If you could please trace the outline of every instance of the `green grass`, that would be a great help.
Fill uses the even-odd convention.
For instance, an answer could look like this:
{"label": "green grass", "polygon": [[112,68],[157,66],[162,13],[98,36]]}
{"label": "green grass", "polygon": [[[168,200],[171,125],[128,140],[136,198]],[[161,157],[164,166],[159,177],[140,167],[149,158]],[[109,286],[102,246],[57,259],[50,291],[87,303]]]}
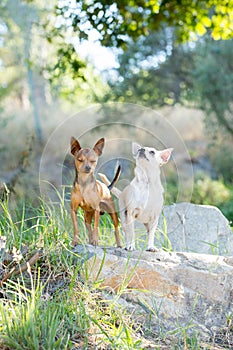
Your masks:
{"label": "green grass", "polygon": [[[0,235],[6,237],[6,254],[14,252],[13,259],[5,264],[0,271],[2,275],[13,267],[17,268],[28,260],[38,250],[42,252],[39,260],[32,267],[28,266],[27,271],[10,277],[0,288],[1,295],[0,304],[0,348],[37,350],[42,349],[72,349],[76,348],[89,349],[105,348],[118,349],[141,349],[140,345],[141,341],[136,334],[132,320],[120,306],[116,307],[116,301],[105,300],[101,291],[88,281],[88,275],[85,275],[85,281],[80,277],[85,268],[82,263],[82,258],[71,251],[72,229],[69,207],[62,195],[58,204],[48,204],[42,201],[38,208],[23,205],[14,208],[9,201],[0,204]],[[115,245],[114,230],[109,218],[106,216],[101,219],[99,245]],[[88,242],[81,210],[78,214],[80,229],[80,243]],[[21,255],[19,250],[27,252]]]}
{"label": "green grass", "polygon": [[[82,257],[72,251],[71,243],[73,230],[69,210],[69,205],[63,192],[57,204],[41,201],[40,207],[34,208],[29,205],[19,204],[15,207],[9,200],[0,204],[0,235],[6,236],[6,255],[10,253],[13,258],[6,262],[3,257],[0,261],[0,277],[12,268],[17,268],[28,261],[35,252],[40,251],[42,255],[33,266],[27,266],[27,271],[12,275],[0,288],[0,349],[24,350],[87,349],[145,349],[145,339],[152,339],[155,349],[201,349],[195,330],[190,337],[191,323],[185,327],[177,326],[174,331],[177,341],[172,345],[166,346],[166,338],[172,334],[166,333],[164,325],[158,317],[159,313],[158,306],[150,307],[141,299],[142,311],[146,312],[145,322],[136,325],[133,318],[120,302],[121,296],[129,291],[125,286],[135,270],[127,271],[129,267],[126,263],[124,281],[116,294],[109,294],[101,288],[97,278],[96,282],[91,283],[88,277],[88,271]],[[109,215],[101,217],[100,227],[99,244],[103,246],[115,246],[114,230]],[[83,215],[81,210],[78,214],[80,230],[80,242],[85,244],[88,240],[83,221]],[[170,250],[171,248],[165,232],[163,236],[165,240],[165,249]],[[156,322],[158,326],[158,332],[154,331],[153,326]]]}

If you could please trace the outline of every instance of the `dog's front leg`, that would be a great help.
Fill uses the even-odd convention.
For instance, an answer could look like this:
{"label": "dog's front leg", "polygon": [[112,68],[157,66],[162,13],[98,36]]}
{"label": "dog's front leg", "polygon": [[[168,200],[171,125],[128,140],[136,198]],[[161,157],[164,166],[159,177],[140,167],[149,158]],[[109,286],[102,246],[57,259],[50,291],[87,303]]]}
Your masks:
{"label": "dog's front leg", "polygon": [[94,215],[94,228],[92,238],[92,242],[90,242],[91,244],[95,246],[98,245],[98,228],[100,216],[100,212],[99,210],[95,210]]}
{"label": "dog's front leg", "polygon": [[75,189],[72,189],[70,206],[71,212],[72,224],[73,222],[74,235],[73,239],[72,244],[74,247],[77,243],[78,245],[78,240],[79,232],[77,218],[77,211],[80,203],[80,199],[79,196],[77,196],[74,190]]}
{"label": "dog's front leg", "polygon": [[154,237],[156,229],[158,223],[158,219],[157,217],[155,221],[151,223],[145,224],[146,229],[147,227],[148,237],[148,242],[147,251],[155,252],[160,250],[154,246]]}
{"label": "dog's front leg", "polygon": [[92,219],[94,215],[94,211],[84,211],[84,213],[85,225],[88,232],[89,242],[89,244],[92,244],[93,240],[93,233],[91,223],[92,223]]}
{"label": "dog's front leg", "polygon": [[78,245],[78,238],[79,234],[77,218],[77,208],[72,206],[71,204],[71,216],[73,224],[74,231],[74,235],[72,243],[72,244],[74,247],[77,243]]}

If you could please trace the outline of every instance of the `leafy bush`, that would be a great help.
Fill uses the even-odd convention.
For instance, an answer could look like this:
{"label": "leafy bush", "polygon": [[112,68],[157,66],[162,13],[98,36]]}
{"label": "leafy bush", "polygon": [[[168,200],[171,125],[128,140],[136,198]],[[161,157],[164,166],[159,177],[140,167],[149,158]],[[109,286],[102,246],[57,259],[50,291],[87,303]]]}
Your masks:
{"label": "leafy bush", "polygon": [[197,204],[212,205],[217,206],[230,221],[233,221],[233,186],[226,185],[223,180],[213,180],[207,176],[203,176],[196,180],[194,186],[192,198],[192,202]]}
{"label": "leafy bush", "polygon": [[233,194],[233,186],[229,187],[230,195],[229,199],[225,202],[219,205],[220,210],[221,210],[226,217],[227,217],[230,222],[231,226],[233,226]]}
{"label": "leafy bush", "polygon": [[[205,175],[199,175],[195,180],[192,195],[191,202],[197,204],[210,205],[217,206],[223,213],[227,217],[230,222],[233,222],[233,185],[226,184],[223,179],[218,180],[214,180],[209,177]],[[165,204],[170,205],[177,202],[184,201],[190,201],[189,193],[188,189],[183,189],[183,193],[178,193],[178,181],[177,177],[173,176],[169,176],[166,183],[165,190]]]}
{"label": "leafy bush", "polygon": [[216,206],[220,205],[226,201],[229,200],[230,196],[230,192],[222,180],[213,180],[207,176],[203,176],[201,177],[195,181],[192,198],[191,202],[198,204],[212,205],[216,205]]}
{"label": "leafy bush", "polygon": [[210,154],[211,162],[216,173],[220,176],[228,183],[232,183],[233,181],[233,168],[232,163],[233,165],[233,158],[232,145],[233,144],[224,142],[223,144],[219,144],[214,147],[215,148],[211,150]]}

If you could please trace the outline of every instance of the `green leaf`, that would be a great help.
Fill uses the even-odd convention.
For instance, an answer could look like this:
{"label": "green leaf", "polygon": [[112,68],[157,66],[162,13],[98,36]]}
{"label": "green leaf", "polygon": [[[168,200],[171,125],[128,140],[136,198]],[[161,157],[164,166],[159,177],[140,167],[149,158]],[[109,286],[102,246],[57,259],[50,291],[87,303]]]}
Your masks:
{"label": "green leaf", "polygon": [[213,32],[211,33],[211,37],[212,36],[214,40],[220,40],[221,39],[221,35],[219,31],[217,29],[213,30]]}
{"label": "green leaf", "polygon": [[136,21],[132,21],[128,28],[130,31],[136,31],[137,29],[137,22]]}
{"label": "green leaf", "polygon": [[202,35],[201,36],[205,34],[207,30],[206,29],[204,25],[200,22],[198,23],[197,24],[195,28],[196,31],[198,35]]}
{"label": "green leaf", "polygon": [[209,17],[205,16],[201,18],[201,20],[202,24],[206,27],[210,27],[212,23]]}
{"label": "green leaf", "polygon": [[218,6],[217,4],[215,8],[216,12],[216,13],[220,13],[225,14],[227,13],[227,6],[222,5],[218,4]]}

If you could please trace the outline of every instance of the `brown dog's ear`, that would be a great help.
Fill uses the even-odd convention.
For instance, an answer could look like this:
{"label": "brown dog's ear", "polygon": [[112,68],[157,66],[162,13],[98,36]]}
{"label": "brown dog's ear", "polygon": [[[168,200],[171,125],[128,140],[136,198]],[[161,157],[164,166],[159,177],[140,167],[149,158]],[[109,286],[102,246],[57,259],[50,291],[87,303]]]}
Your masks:
{"label": "brown dog's ear", "polygon": [[97,154],[99,156],[103,155],[102,154],[103,148],[104,148],[105,140],[106,139],[102,138],[101,139],[100,138],[94,146],[93,149]]}
{"label": "brown dog's ear", "polygon": [[71,149],[71,153],[74,155],[77,150],[78,152],[81,148],[80,144],[79,144],[78,140],[73,137],[71,137],[70,143]]}

